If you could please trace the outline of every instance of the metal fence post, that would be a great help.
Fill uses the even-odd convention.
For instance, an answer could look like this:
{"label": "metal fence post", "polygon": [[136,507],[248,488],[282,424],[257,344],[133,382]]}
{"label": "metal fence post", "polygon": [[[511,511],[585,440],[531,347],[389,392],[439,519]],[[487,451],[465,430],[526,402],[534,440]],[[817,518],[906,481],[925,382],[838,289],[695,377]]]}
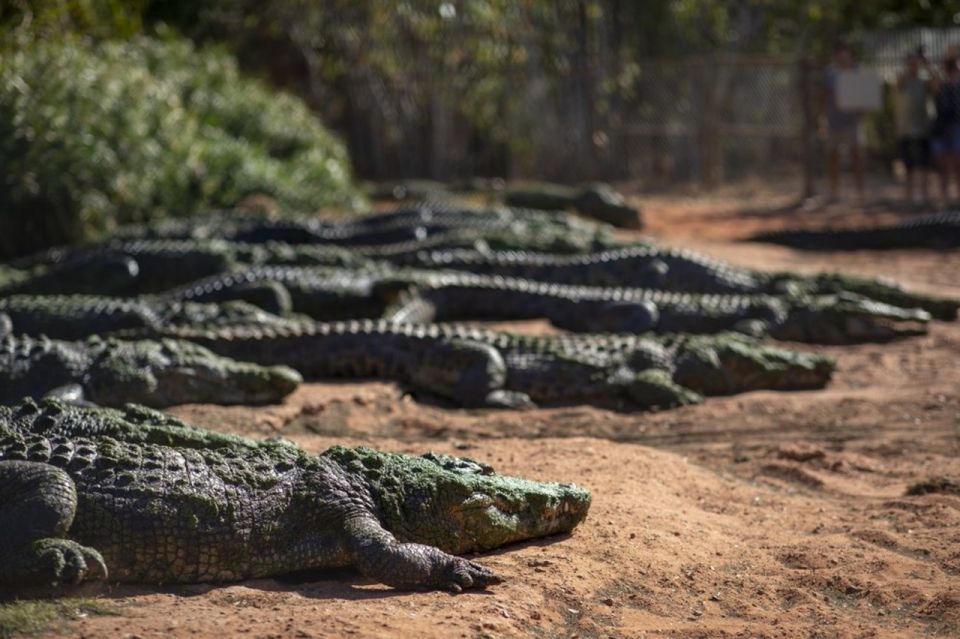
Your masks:
{"label": "metal fence post", "polygon": [[803,175],[802,198],[807,199],[815,195],[814,177],[815,169],[815,146],[814,136],[816,129],[816,115],[814,111],[813,87],[811,82],[812,70],[812,64],[809,58],[805,55],[799,59],[799,95],[803,117],[801,121],[802,167]]}

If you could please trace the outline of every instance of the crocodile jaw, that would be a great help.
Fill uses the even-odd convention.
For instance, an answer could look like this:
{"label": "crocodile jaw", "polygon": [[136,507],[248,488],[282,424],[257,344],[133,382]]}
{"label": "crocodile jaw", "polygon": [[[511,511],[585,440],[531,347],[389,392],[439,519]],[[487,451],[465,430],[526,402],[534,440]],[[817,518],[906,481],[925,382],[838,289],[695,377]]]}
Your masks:
{"label": "crocodile jaw", "polygon": [[795,309],[787,321],[773,334],[783,339],[829,344],[844,344],[866,342],[882,342],[904,337],[926,334],[931,317],[931,313],[919,308],[903,308],[874,300],[857,294],[845,293],[837,295],[824,296],[810,300],[807,307]]}
{"label": "crocodile jaw", "polygon": [[378,508],[381,521],[400,541],[428,544],[454,554],[487,550],[512,543],[571,531],[586,517],[591,501],[590,492],[572,484],[545,483],[498,475],[488,466],[466,459],[449,456],[429,454],[419,457],[381,452],[363,448],[353,449],[333,448],[326,453],[352,472],[360,474]]}

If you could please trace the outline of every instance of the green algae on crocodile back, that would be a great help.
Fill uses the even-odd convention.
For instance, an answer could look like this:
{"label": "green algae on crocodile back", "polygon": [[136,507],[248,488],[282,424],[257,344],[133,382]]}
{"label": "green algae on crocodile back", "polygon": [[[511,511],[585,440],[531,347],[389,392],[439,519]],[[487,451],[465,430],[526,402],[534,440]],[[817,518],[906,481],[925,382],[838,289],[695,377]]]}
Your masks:
{"label": "green algae on crocodile back", "polygon": [[123,410],[88,408],[47,400],[0,408],[0,533],[1,586],[63,584],[105,579],[134,583],[186,583],[241,580],[321,567],[353,566],[372,579],[396,587],[459,590],[499,583],[501,579],[483,566],[450,554],[489,549],[518,541],[571,531],[588,514],[590,493],[573,485],[543,483],[496,475],[491,468],[468,459],[429,454],[422,457],[339,447],[312,456],[290,442],[256,441],[201,430],[151,410],[131,405]]}

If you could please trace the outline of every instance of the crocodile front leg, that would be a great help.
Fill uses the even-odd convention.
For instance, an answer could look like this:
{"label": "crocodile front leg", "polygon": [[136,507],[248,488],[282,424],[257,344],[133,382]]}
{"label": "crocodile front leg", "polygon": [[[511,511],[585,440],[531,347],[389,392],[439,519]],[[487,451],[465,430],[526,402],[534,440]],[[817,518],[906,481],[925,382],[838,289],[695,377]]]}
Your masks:
{"label": "crocodile front leg", "polygon": [[503,582],[501,578],[487,568],[463,558],[451,555],[433,546],[414,543],[401,543],[382,527],[378,520],[371,514],[364,513],[351,516],[344,523],[347,549],[353,564],[362,574],[377,581],[397,588],[412,589],[440,589],[458,592],[470,588],[482,588]]}
{"label": "crocodile front leg", "polygon": [[0,461],[0,538],[0,586],[55,585],[107,578],[107,569],[100,554],[96,551],[64,538],[73,520],[77,504],[75,484],[63,470],[47,464],[15,460]]}
{"label": "crocodile front leg", "polygon": [[534,405],[527,394],[504,389],[507,373],[506,364],[500,352],[493,346],[469,340],[452,339],[439,341],[423,348],[417,363],[410,372],[411,384],[454,400],[466,407],[526,408]]}
{"label": "crocodile front leg", "polygon": [[546,316],[558,328],[579,332],[616,332],[641,333],[654,330],[657,326],[660,318],[659,308],[651,301],[606,301],[598,302],[588,301],[574,301],[569,305],[568,312]]}
{"label": "crocodile front leg", "polygon": [[255,281],[251,282],[243,282],[230,286],[203,292],[189,297],[183,297],[182,299],[196,302],[213,303],[232,301],[242,301],[257,307],[269,313],[282,316],[290,313],[293,309],[293,305],[290,292],[283,284],[273,281]]}
{"label": "crocodile front leg", "polygon": [[417,323],[424,324],[436,321],[437,315],[437,308],[434,302],[419,295],[409,295],[404,297],[396,303],[388,307],[381,319],[403,323]]}

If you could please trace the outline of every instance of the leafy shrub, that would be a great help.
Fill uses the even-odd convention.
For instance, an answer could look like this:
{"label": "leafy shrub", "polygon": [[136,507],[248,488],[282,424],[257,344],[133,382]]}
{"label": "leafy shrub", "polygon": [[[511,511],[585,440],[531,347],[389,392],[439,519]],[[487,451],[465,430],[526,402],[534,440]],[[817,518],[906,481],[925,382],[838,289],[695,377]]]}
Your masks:
{"label": "leafy shrub", "polygon": [[260,193],[274,199],[284,210],[303,211],[332,206],[355,208],[363,202],[352,184],[346,151],[297,98],[270,90],[257,81],[241,77],[232,58],[219,50],[199,50],[183,39],[142,37],[129,41],[94,44],[80,40],[38,43],[22,50],[5,52],[0,78],[0,257],[20,254],[46,246],[90,239],[121,224],[233,205],[247,196]]}

